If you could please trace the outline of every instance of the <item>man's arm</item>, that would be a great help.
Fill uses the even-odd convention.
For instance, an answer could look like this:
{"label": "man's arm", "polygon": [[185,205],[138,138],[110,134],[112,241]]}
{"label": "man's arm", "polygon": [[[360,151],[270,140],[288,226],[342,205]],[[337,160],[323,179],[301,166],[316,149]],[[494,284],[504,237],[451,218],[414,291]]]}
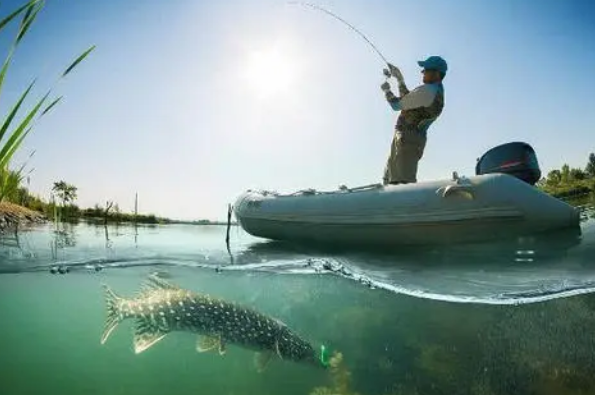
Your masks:
{"label": "man's arm", "polygon": [[399,98],[395,96],[391,90],[389,90],[385,92],[385,97],[388,102],[393,110],[397,111],[401,110],[400,102]]}
{"label": "man's arm", "polygon": [[398,82],[399,94],[400,97],[402,97],[410,93],[410,92],[405,83],[404,80]]}
{"label": "man's arm", "polygon": [[[438,87],[431,84],[427,84],[420,86],[408,93],[402,94],[400,98],[396,97],[389,89],[385,94],[386,99],[395,111],[406,110],[423,107],[429,107],[433,102],[438,91]],[[407,87],[403,86],[403,87],[406,91]],[[398,86],[401,92],[401,86]]]}

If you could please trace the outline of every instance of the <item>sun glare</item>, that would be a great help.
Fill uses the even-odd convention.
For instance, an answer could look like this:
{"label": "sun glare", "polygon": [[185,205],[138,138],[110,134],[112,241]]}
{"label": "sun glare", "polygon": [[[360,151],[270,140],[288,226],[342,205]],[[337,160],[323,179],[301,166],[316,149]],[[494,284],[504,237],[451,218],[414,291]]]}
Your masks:
{"label": "sun glare", "polygon": [[276,50],[269,50],[265,51],[253,51],[250,55],[247,60],[245,71],[245,78],[252,89],[262,98],[273,96],[289,91],[294,81],[295,73],[295,69],[291,60],[286,54]]}

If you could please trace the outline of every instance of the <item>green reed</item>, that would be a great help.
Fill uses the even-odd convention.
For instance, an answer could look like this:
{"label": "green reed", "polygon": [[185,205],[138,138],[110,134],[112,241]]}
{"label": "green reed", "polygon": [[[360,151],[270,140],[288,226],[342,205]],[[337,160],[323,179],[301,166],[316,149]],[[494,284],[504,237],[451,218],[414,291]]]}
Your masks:
{"label": "green reed", "polygon": [[[0,201],[10,194],[9,192],[19,185],[23,178],[23,166],[15,171],[10,171],[9,166],[11,159],[18,150],[26,136],[30,133],[37,121],[52,110],[61,100],[62,95],[51,99],[52,89],[48,90],[44,96],[36,102],[30,110],[22,109],[24,102],[30,94],[36,82],[35,78],[24,91],[13,105],[4,119],[0,119],[1,124],[0,129]],[[1,96],[3,84],[17,48],[27,34],[45,4],[45,0],[29,0],[0,21],[0,34],[3,34],[9,24],[14,20],[20,20],[19,27],[0,71],[0,96]],[[77,57],[56,80],[55,85],[70,73],[95,49],[94,44]],[[23,119],[19,123],[13,124],[15,117],[24,113]]]}

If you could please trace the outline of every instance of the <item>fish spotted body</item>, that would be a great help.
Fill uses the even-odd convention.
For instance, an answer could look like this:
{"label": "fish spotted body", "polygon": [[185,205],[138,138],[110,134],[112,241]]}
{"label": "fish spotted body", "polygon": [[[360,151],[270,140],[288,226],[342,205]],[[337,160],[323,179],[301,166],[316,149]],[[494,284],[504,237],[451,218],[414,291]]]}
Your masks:
{"label": "fish spotted body", "polygon": [[324,346],[320,357],[311,344],[299,336],[280,321],[251,309],[206,295],[188,291],[155,276],[151,276],[138,297],[125,299],[116,295],[107,285],[103,285],[106,294],[107,314],[106,325],[100,342],[104,345],[109,336],[120,322],[127,319],[134,319],[134,349],[137,354],[144,351],[158,342],[171,332],[182,331],[196,333],[200,336],[197,345],[197,352],[218,351],[220,355],[226,354],[226,344],[235,344],[257,352],[255,362],[259,371],[263,371],[273,355],[285,360],[307,363],[326,368],[324,357]]}

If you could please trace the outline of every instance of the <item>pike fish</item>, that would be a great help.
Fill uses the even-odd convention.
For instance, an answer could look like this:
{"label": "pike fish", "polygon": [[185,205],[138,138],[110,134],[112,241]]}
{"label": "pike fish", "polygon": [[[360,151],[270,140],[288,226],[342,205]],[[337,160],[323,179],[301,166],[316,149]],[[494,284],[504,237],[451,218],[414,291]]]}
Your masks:
{"label": "pike fish", "polygon": [[274,355],[280,359],[309,364],[325,368],[328,364],[324,344],[318,351],[307,341],[293,331],[281,321],[245,307],[206,295],[189,291],[152,274],[144,284],[139,294],[129,299],[118,296],[106,284],[102,284],[105,292],[107,312],[105,327],[101,339],[101,345],[105,343],[118,324],[127,319],[134,319],[133,341],[135,354],[141,353],[157,343],[171,332],[180,331],[192,332],[199,335],[196,347],[197,352],[215,351],[222,355],[226,354],[227,344],[234,344],[255,351],[255,364],[258,371],[262,373]]}

